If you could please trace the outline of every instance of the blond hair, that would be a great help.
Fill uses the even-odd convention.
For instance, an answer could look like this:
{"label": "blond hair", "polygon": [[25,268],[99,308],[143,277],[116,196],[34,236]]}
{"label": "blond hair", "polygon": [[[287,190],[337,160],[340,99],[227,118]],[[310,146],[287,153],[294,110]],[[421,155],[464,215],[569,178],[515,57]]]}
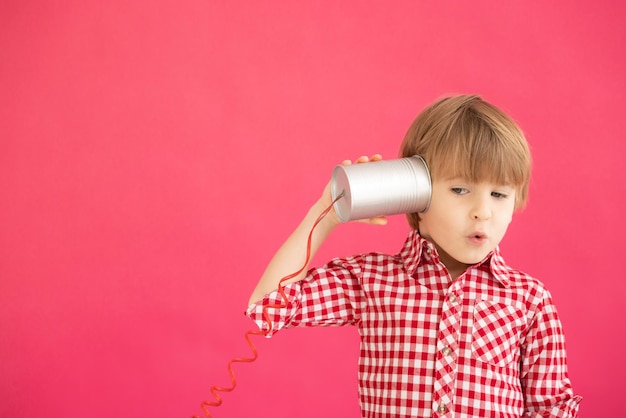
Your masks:
{"label": "blond hair", "polygon": [[[531,157],[528,145],[523,133],[517,124],[501,110],[476,95],[460,95],[439,100],[422,111],[409,127],[401,146],[400,153],[402,157],[421,155],[428,165],[433,180],[460,177],[472,182],[490,182],[496,184],[513,186],[516,190],[516,209],[524,208],[527,200],[531,169]],[[419,215],[415,213],[407,215],[412,228],[418,229]]]}

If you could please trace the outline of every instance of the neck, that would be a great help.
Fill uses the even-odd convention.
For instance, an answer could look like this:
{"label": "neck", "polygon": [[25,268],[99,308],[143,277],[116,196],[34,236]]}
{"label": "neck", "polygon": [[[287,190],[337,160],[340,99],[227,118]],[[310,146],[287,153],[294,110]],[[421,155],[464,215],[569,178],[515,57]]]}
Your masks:
{"label": "neck", "polygon": [[453,269],[450,268],[446,266],[451,278],[453,281],[455,280],[464,273],[467,267],[468,266],[464,265],[461,267]]}
{"label": "neck", "polygon": [[455,280],[465,272],[469,265],[460,262],[449,255],[438,246],[436,246],[439,256],[440,262],[445,266],[449,273],[452,280]]}

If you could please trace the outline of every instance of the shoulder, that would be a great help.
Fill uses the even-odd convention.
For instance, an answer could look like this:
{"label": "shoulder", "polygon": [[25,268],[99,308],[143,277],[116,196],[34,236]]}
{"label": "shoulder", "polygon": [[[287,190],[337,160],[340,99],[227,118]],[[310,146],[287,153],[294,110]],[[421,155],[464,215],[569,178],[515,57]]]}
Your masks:
{"label": "shoulder", "polygon": [[533,294],[543,294],[548,291],[545,285],[541,280],[523,271],[509,267],[505,270],[505,274],[512,289],[519,289],[524,290]]}
{"label": "shoulder", "polygon": [[531,298],[537,297],[542,298],[547,291],[545,284],[540,280],[534,276],[510,266],[503,257],[497,247],[490,259],[488,266],[491,273],[500,284],[514,293],[520,293]]}
{"label": "shoulder", "polygon": [[506,273],[509,281],[509,288],[513,294],[518,295],[518,300],[523,302],[526,307],[529,317],[533,317],[539,314],[556,314],[556,309],[550,292],[544,282],[533,276],[525,272],[515,269],[509,267]]}

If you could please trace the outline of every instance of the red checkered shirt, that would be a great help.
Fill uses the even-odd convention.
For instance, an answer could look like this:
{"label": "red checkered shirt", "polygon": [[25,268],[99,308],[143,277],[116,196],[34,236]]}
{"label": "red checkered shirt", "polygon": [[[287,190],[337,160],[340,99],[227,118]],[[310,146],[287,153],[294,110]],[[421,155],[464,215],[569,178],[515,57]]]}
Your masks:
{"label": "red checkered shirt", "polygon": [[[497,249],[452,282],[433,245],[413,230],[398,255],[374,253],[333,260],[322,268],[311,269],[304,280],[284,287],[289,300],[285,308],[268,310],[274,326],[268,336],[283,328],[305,326],[355,325],[360,333],[359,380],[360,406],[364,417],[576,417],[581,398],[574,395],[567,373],[566,356],[562,327],[550,294],[541,282],[506,265]],[[283,302],[277,291],[247,309],[246,314],[265,330],[269,328],[262,318],[263,306]]]}

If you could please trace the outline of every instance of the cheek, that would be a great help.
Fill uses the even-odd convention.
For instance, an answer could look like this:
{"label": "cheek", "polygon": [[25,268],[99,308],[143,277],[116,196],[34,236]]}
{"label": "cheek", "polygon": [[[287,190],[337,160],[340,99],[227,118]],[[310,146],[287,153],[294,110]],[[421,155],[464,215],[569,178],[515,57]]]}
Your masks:
{"label": "cheek", "polygon": [[455,222],[460,216],[452,213],[449,209],[445,211],[441,206],[431,212],[430,210],[422,216],[422,220],[420,223],[420,233],[424,236],[430,237],[433,240],[438,241],[445,240],[447,236],[448,236],[460,228]]}
{"label": "cheek", "polygon": [[433,232],[437,233],[436,232],[439,221],[437,214],[438,213],[430,208],[426,213],[420,214],[419,233],[424,237],[431,237]]}
{"label": "cheek", "polygon": [[505,232],[512,221],[513,219],[513,211],[507,213],[503,213],[499,219],[498,224],[499,224],[502,231]]}
{"label": "cheek", "polygon": [[507,225],[511,223],[512,222],[515,211],[515,206],[513,205],[511,205],[508,210],[507,217],[506,216]]}

